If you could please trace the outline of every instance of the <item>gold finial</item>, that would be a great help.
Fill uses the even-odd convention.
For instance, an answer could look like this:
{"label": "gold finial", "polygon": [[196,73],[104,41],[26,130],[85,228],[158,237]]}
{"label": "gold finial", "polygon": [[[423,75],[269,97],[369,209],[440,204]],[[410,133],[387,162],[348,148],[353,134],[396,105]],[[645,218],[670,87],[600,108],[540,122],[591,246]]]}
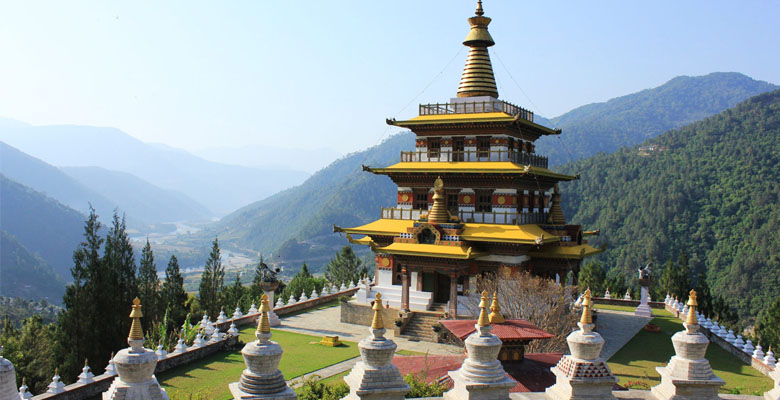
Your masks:
{"label": "gold finial", "polygon": [[429,223],[445,223],[449,221],[449,213],[446,206],[446,200],[443,192],[444,184],[440,176],[434,181],[434,195],[433,197],[434,203],[427,217]]}
{"label": "gold finial", "polygon": [[478,325],[483,327],[490,325],[490,322],[487,311],[488,305],[488,294],[487,290],[482,292],[481,300],[479,305],[480,311],[478,322]]}
{"label": "gold finial", "polygon": [[140,318],[143,316],[141,309],[140,299],[137,296],[133,301],[132,311],[129,316],[132,320],[130,332],[128,338],[132,340],[143,340],[144,336],[140,322]]}
{"label": "gold finial", "polygon": [[57,376],[59,375],[58,372],[58,367],[55,367],[55,374],[53,375]]}
{"label": "gold finial", "polygon": [[692,289],[689,293],[689,299],[687,303],[689,307],[688,314],[685,322],[687,326],[688,325],[697,325],[698,321],[696,315],[696,308],[698,305],[697,300],[697,296],[696,291]]}
{"label": "gold finial", "polygon": [[268,303],[268,296],[263,293],[261,301],[261,309],[260,307],[261,315],[258,325],[256,329],[257,333],[266,334],[270,333],[270,324],[269,320],[268,313],[271,309]]}
{"label": "gold finial", "polygon": [[591,307],[592,304],[591,299],[591,292],[589,288],[584,292],[584,300],[582,304],[583,311],[581,316],[580,323],[584,325],[592,324]]}
{"label": "gold finial", "polygon": [[504,318],[500,312],[500,308],[497,293],[495,290],[491,307],[490,308],[491,312],[489,315],[489,319],[491,324],[496,324],[505,322]]}
{"label": "gold finial", "polygon": [[88,359],[85,358],[84,367],[87,367],[88,365]]}
{"label": "gold finial", "polygon": [[371,326],[372,329],[384,329],[384,324],[382,314],[382,306],[381,293],[377,293],[375,299],[372,309],[374,312],[373,318]]}
{"label": "gold finial", "polygon": [[475,13],[477,16],[481,16],[485,14],[484,13],[482,6],[482,1],[480,0],[478,0],[478,4]]}

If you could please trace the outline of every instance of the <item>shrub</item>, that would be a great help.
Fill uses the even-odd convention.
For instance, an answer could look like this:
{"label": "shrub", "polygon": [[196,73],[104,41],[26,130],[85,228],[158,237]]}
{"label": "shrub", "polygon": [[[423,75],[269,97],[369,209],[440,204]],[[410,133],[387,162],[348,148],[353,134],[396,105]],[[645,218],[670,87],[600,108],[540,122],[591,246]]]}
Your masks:
{"label": "shrub", "polygon": [[338,384],[330,385],[322,382],[318,376],[314,376],[304,379],[302,385],[298,391],[298,400],[338,400],[349,394],[349,387],[343,382]]}
{"label": "shrub", "polygon": [[426,366],[426,370],[417,375],[412,373],[408,374],[404,377],[404,381],[411,386],[410,392],[406,394],[405,398],[441,397],[447,388],[438,382],[427,383],[427,368]]}

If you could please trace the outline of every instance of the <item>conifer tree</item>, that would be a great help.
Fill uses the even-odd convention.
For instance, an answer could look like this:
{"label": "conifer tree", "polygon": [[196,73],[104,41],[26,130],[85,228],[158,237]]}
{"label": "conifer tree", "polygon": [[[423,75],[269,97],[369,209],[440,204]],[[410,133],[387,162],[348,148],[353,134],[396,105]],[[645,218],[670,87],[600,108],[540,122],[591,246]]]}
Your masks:
{"label": "conifer tree", "polygon": [[212,249],[210,253],[203,272],[199,288],[199,300],[201,309],[211,317],[215,317],[219,312],[221,304],[224,286],[224,278],[225,272],[221,262],[220,250],[217,237],[213,242]]}
{"label": "conifer tree", "polygon": [[161,301],[165,309],[169,310],[169,322],[172,326],[167,327],[170,330],[181,325],[186,317],[187,313],[187,309],[186,305],[188,296],[184,288],[184,280],[180,270],[176,256],[172,254],[165,272],[165,281],[162,286]]}
{"label": "conifer tree", "polygon": [[780,298],[776,298],[773,303],[762,311],[757,320],[756,333],[762,345],[767,348],[771,345],[774,350],[780,350]]}
{"label": "conifer tree", "polygon": [[600,294],[606,290],[604,286],[605,274],[599,264],[591,261],[580,269],[578,277],[578,286],[581,292],[583,292],[589,288],[590,288],[592,292]]}
{"label": "conifer tree", "polygon": [[328,281],[338,284],[344,283],[348,284],[353,283],[357,283],[361,277],[367,273],[367,269],[359,258],[355,254],[351,246],[344,246],[331,260],[325,269],[325,276]]}
{"label": "conifer tree", "polygon": [[142,251],[138,276],[138,296],[144,309],[142,323],[144,331],[147,331],[154,321],[161,319],[164,310],[160,306],[160,298],[159,279],[157,273],[157,268],[154,259],[154,255],[149,242],[148,237],[146,243]]}
{"label": "conifer tree", "polygon": [[[232,286],[227,289],[226,300],[226,306],[231,307],[235,307],[235,305],[240,303],[245,293],[245,289],[241,282],[241,272],[236,272],[236,278]],[[246,310],[242,304],[242,309]]]}
{"label": "conifer tree", "polygon": [[102,351],[108,354],[112,351],[126,347],[126,340],[130,327],[131,321],[127,316],[126,312],[118,312],[118,310],[127,310],[137,295],[136,272],[136,265],[132,245],[126,231],[126,221],[124,216],[120,219],[115,210],[112,221],[112,226],[106,238],[102,272],[105,277],[96,281],[95,300],[98,304],[99,330],[102,334],[100,338]]}
{"label": "conifer tree", "polygon": [[97,280],[104,278],[102,263],[100,252],[104,239],[99,236],[99,232],[102,226],[94,209],[90,204],[90,211],[84,226],[84,239],[73,253],[74,266],[70,269],[73,280],[66,288],[63,298],[63,310],[59,317],[55,350],[55,357],[60,368],[60,375],[67,381],[74,381],[83,362],[83,358],[89,358],[99,362],[103,360],[107,361],[110,352],[102,355],[101,349],[95,345],[100,343],[100,327],[104,325],[99,319],[99,312],[95,290],[97,285]]}

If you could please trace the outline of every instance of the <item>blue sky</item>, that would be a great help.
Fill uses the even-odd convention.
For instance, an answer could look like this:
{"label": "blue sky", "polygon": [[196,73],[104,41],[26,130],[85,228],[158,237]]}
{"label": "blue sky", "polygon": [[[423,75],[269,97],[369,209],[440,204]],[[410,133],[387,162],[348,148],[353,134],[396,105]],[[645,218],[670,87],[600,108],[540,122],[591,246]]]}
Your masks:
{"label": "blue sky", "polygon": [[[65,2],[9,1],[0,2],[0,116],[37,124],[79,124],[117,127],[142,140],[191,149],[252,144],[307,148],[330,147],[344,153],[375,145],[394,131],[383,123],[386,117],[406,118],[414,116],[417,103],[443,102],[454,96],[466,53],[461,43],[468,30],[466,19],[474,13],[475,1],[284,1],[69,1]],[[541,2],[485,0],[484,6],[496,44],[492,56],[501,98],[551,118],[586,103],[597,102],[658,85],[678,75],[701,75],[717,71],[736,71],[761,80],[780,84],[780,1],[594,1]]]}

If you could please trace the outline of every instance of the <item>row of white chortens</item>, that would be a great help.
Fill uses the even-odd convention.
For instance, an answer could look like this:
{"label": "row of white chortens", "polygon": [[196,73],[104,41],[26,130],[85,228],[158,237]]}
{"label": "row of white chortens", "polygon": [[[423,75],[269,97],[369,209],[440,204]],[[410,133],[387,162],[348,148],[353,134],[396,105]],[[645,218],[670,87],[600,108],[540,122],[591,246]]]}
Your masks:
{"label": "row of white chortens", "polygon": [[[591,316],[591,297],[588,289],[582,301],[582,316],[577,329],[566,338],[571,355],[565,355],[552,370],[557,382],[543,394],[515,394],[512,398],[581,399],[615,399],[612,389],[616,379],[600,355],[605,340],[593,328]],[[671,337],[676,353],[666,366],[657,368],[662,383],[651,388],[650,397],[659,400],[682,399],[718,399],[718,388],[725,382],[714,374],[705,356],[709,341],[699,330],[700,326],[716,326],[696,313],[696,293],[691,291],[683,330]],[[503,342],[491,333],[492,327],[487,315],[488,299],[485,291],[479,304],[480,312],[475,332],[465,340],[467,357],[460,369],[449,373],[454,386],[443,395],[446,400],[488,400],[509,399],[509,390],[516,384],[506,374],[497,356]],[[391,362],[397,346],[393,341],[384,337],[381,294],[377,294],[373,307],[374,315],[368,336],[359,342],[361,359],[345,379],[350,388],[350,394],[344,399],[401,400],[410,389]],[[122,350],[110,360],[106,373],[118,376],[102,396],[103,400],[137,400],[168,399],[167,395],[153,374],[158,360],[167,356],[160,347],[157,352],[142,347],[144,341],[140,323],[141,313],[140,301],[136,299],[131,311],[132,324],[128,340],[129,348]],[[271,341],[269,296],[263,295],[256,333],[257,340],[244,346],[242,353],[247,367],[237,382],[228,385],[234,399],[296,399],[297,395],[288,387],[277,366],[284,352],[278,343]],[[25,399],[32,397],[24,383],[17,391],[14,366],[0,355],[0,400]],[[780,369],[775,366],[770,375],[775,381],[773,389],[763,395],[765,400],[780,400]],[[53,394],[65,389],[56,373],[48,391]],[[94,377],[86,364],[78,382],[90,383]],[[203,323],[204,330],[213,325],[206,316]],[[234,323],[227,334],[237,334]],[[211,340],[221,334],[214,329]],[[521,397],[539,395],[543,397]],[[771,350],[764,357],[770,356]]]}

